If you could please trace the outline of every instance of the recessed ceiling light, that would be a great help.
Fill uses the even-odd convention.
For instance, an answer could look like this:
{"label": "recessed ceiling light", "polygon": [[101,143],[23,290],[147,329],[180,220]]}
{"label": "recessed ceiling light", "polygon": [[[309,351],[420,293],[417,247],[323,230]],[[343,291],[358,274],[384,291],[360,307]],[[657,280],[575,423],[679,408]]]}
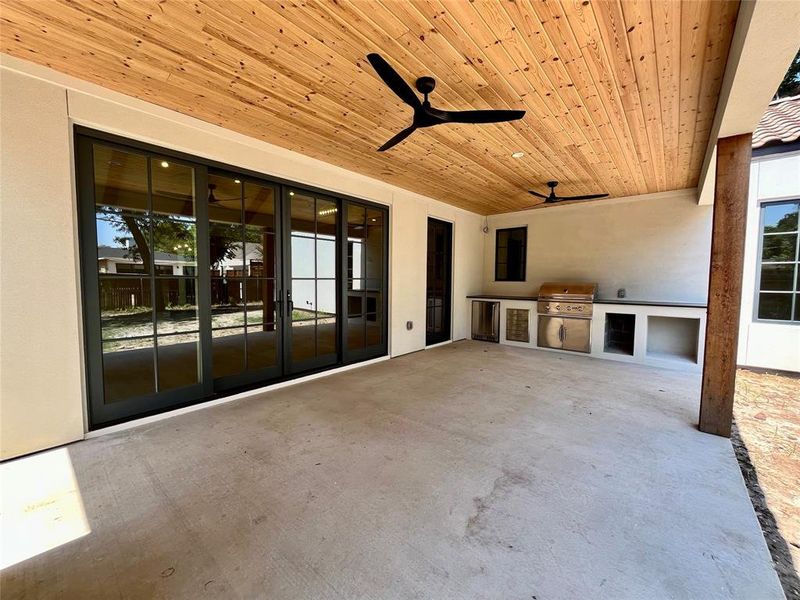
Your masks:
{"label": "recessed ceiling light", "polygon": [[237,184],[239,184],[242,182],[238,179],[236,179],[233,181]]}
{"label": "recessed ceiling light", "polygon": [[164,168],[168,168],[169,167],[169,163],[166,161],[161,161],[160,165]]}
{"label": "recessed ceiling light", "polygon": [[525,156],[525,153],[521,151],[516,151],[511,154],[512,158],[519,159]]}

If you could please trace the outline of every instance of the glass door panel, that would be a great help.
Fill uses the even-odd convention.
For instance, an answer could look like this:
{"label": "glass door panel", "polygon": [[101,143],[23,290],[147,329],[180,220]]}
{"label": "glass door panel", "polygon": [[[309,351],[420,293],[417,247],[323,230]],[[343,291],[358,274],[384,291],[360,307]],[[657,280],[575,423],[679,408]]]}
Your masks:
{"label": "glass door panel", "polygon": [[246,341],[246,367],[248,371],[257,371],[267,368],[278,368],[280,364],[280,336],[276,306],[278,294],[277,279],[279,274],[277,268],[278,253],[276,220],[276,192],[274,188],[247,182],[244,186],[245,255]]}
{"label": "glass door panel", "polygon": [[209,229],[212,347],[213,375],[218,389],[228,388],[279,375],[280,362],[280,333],[276,308],[278,271],[277,267],[276,192],[274,187],[244,180],[236,175],[210,174],[209,179]]}
{"label": "glass door panel", "polygon": [[288,196],[290,235],[287,245],[291,276],[287,290],[287,307],[290,317],[288,329],[288,371],[292,373],[336,363],[338,359],[337,245],[339,237],[338,230],[338,203],[298,191],[290,190]]}
{"label": "glass door panel", "polygon": [[451,270],[452,224],[429,217],[428,225],[426,316],[426,344],[430,345],[443,342],[450,339],[450,324]]}
{"label": "glass door panel", "polygon": [[213,376],[215,380],[239,375],[245,368],[245,311],[243,281],[244,267],[243,188],[241,180],[234,177],[209,174],[208,181],[209,253],[211,296],[211,324]]}
{"label": "glass door panel", "polygon": [[385,353],[384,295],[386,284],[384,279],[385,247],[386,241],[384,227],[386,210],[364,206],[348,201],[346,205],[347,223],[347,252],[346,261],[347,281],[345,291],[346,326],[344,335],[345,355],[346,361]]}
{"label": "glass door panel", "polygon": [[[94,232],[95,246],[84,255],[84,273],[87,301],[99,321],[87,320],[88,349],[92,354],[89,379],[92,423],[115,420],[180,401],[181,395],[196,394],[199,381],[197,286],[195,192],[196,173],[192,166],[108,144],[81,139],[79,145],[82,227]],[[176,376],[175,364],[181,365],[180,376]]]}
{"label": "glass door panel", "polygon": [[90,420],[92,428],[186,404],[237,388],[267,383],[273,379],[386,353],[386,291],[387,211],[364,204],[271,184],[247,174],[226,171],[135,142],[114,141],[110,136],[79,133],[76,138]]}

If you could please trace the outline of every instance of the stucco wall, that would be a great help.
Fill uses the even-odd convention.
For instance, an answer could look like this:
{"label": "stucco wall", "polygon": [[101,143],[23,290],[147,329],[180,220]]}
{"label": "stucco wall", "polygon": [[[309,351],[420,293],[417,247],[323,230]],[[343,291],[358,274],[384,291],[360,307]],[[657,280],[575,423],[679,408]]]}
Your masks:
{"label": "stucco wall", "polygon": [[[481,291],[483,248],[480,216],[349,171],[229,131],[2,54],[2,230],[2,311],[0,413],[2,420],[0,457],[7,458],[83,437],[84,413],[77,263],[74,186],[72,180],[71,124],[75,123],[274,176],[381,203],[390,207],[390,354],[395,356],[425,348],[426,219],[429,215],[454,222],[454,298]],[[453,339],[465,338],[465,304],[454,301]],[[408,320],[414,323],[413,330],[405,329]]]}
{"label": "stucco wall", "polygon": [[755,310],[756,302],[760,233],[760,212],[762,203],[771,201],[800,198],[800,152],[755,157],[751,164],[750,183],[743,279],[743,289],[739,336],[738,363],[742,365],[800,372],[800,324],[784,324],[757,320]]}
{"label": "stucco wall", "polygon": [[[706,302],[707,298],[712,212],[711,206],[697,206],[695,190],[682,191],[551,207],[489,217],[489,234],[485,236],[485,254],[484,275],[486,292],[519,295],[534,295],[542,282],[557,280],[598,282],[599,297],[616,297],[617,288],[625,288],[629,299],[668,301]],[[494,280],[494,268],[496,228],[528,226],[526,282],[498,282]]]}
{"label": "stucco wall", "polygon": [[65,443],[82,437],[83,425],[81,348],[79,325],[75,214],[72,189],[69,135],[65,89],[42,81],[3,71],[0,77],[0,455],[4,458],[36,449]]}

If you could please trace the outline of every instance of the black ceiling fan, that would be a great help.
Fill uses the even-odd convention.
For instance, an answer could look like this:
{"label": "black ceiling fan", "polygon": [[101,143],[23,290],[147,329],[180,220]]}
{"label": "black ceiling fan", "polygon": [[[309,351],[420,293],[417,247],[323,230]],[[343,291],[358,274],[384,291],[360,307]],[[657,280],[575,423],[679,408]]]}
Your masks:
{"label": "black ceiling fan", "polygon": [[404,102],[414,109],[412,125],[400,132],[380,147],[377,151],[385,151],[402,141],[417,129],[445,123],[456,123],[479,124],[506,122],[520,119],[525,115],[525,111],[519,110],[486,110],[446,111],[432,108],[427,96],[435,90],[436,82],[434,78],[426,76],[418,78],[415,83],[416,88],[424,97],[424,101],[420,100],[411,88],[388,62],[378,54],[372,53],[366,56],[374,69],[388,87]]}
{"label": "black ceiling fan", "polygon": [[558,184],[558,181],[550,181],[546,183],[550,190],[550,195],[544,195],[535,191],[529,191],[530,194],[544,199],[544,203],[556,203],[564,201],[572,201],[596,199],[604,198],[610,195],[606,193],[600,194],[573,196],[559,196],[555,194],[555,189]]}

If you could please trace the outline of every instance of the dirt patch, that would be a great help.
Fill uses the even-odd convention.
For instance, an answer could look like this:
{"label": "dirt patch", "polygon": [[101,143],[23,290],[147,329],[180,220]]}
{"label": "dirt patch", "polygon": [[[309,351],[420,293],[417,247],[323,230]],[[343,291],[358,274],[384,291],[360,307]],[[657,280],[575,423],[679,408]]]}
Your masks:
{"label": "dirt patch", "polygon": [[800,451],[800,376],[739,369],[737,375],[734,415],[735,422],[732,440],[748,490],[786,595],[791,600],[800,599],[800,579],[797,574],[800,563]]}

